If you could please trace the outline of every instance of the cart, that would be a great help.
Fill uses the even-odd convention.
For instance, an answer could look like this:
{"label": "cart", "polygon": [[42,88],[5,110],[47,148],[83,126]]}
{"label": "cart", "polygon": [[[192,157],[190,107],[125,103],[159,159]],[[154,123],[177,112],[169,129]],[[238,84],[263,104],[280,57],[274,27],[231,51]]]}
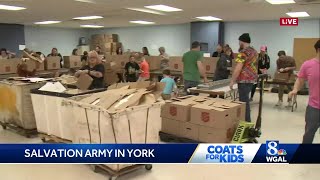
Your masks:
{"label": "cart", "polygon": [[97,173],[101,171],[105,172],[109,174],[109,180],[116,180],[118,177],[138,170],[144,168],[148,171],[152,170],[153,166],[150,164],[136,164],[122,169],[118,171],[115,171],[105,165],[91,165],[94,172]]}

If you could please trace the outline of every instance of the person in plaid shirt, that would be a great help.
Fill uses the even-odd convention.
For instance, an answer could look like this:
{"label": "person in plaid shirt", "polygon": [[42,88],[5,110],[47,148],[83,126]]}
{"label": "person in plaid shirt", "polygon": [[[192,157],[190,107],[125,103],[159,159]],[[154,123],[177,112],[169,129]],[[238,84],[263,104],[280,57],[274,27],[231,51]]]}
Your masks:
{"label": "person in plaid shirt", "polygon": [[236,62],[236,66],[234,70],[230,84],[230,88],[233,89],[233,85],[237,82],[238,84],[239,96],[239,100],[246,103],[246,112],[245,121],[250,122],[251,122],[250,109],[250,96],[249,96],[252,89],[254,83],[256,83],[258,77],[257,70],[257,60],[258,54],[256,50],[252,47],[250,45],[251,41],[250,37],[248,33],[243,33],[239,38],[239,44],[240,46],[239,53],[235,61]]}

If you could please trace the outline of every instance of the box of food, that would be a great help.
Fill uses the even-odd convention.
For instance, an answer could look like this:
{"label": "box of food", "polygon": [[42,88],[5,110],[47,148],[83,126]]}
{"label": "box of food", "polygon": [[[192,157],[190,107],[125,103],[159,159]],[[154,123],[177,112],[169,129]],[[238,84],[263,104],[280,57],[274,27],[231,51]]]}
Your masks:
{"label": "box of food", "polygon": [[60,69],[61,65],[60,67],[60,57],[58,56],[49,56],[51,57],[47,57],[45,61],[45,69],[48,70],[53,70]]}
{"label": "box of food", "polygon": [[67,68],[77,68],[81,67],[81,56],[64,56],[64,67]]}
{"label": "box of food", "polygon": [[173,71],[175,71],[182,72],[183,70],[183,66],[182,57],[170,57],[169,62],[169,69]]}
{"label": "box of food", "polygon": [[0,74],[12,74],[17,73],[17,67],[20,62],[21,62],[21,60],[17,58],[13,58],[15,59],[10,59],[0,60]]}

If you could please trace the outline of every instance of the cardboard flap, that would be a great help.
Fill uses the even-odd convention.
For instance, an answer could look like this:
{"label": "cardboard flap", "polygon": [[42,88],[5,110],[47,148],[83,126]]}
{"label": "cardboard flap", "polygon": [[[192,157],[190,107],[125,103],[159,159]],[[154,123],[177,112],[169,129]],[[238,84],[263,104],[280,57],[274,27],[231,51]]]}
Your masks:
{"label": "cardboard flap", "polygon": [[149,94],[144,94],[140,100],[140,101],[139,105],[152,104],[154,104],[156,101],[155,95],[148,93]]}
{"label": "cardboard flap", "polygon": [[130,95],[122,99],[111,107],[112,108],[108,109],[112,111],[125,109],[125,108],[139,105],[140,100],[143,95],[149,92],[145,90],[138,90],[138,92],[134,93],[130,93]]}
{"label": "cardboard flap", "polygon": [[81,74],[80,77],[79,77],[77,82],[76,85],[80,90],[88,90],[93,80],[93,78],[87,74]]}
{"label": "cardboard flap", "polygon": [[25,51],[23,51],[23,57],[28,58],[31,60],[33,60],[41,63],[44,61],[39,58],[35,57],[34,56],[30,54]]}

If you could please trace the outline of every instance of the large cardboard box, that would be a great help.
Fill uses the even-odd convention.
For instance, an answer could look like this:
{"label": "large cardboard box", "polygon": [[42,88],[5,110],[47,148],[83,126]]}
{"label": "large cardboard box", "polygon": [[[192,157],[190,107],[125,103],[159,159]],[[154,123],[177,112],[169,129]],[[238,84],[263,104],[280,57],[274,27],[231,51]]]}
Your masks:
{"label": "large cardboard box", "polygon": [[116,66],[113,68],[112,69],[116,68],[120,68],[121,69],[125,67],[125,65],[129,60],[129,55],[112,55],[108,54],[110,55],[106,55],[106,60],[112,62],[116,63]]}
{"label": "large cardboard box", "polygon": [[160,68],[161,60],[159,56],[147,56],[146,59],[147,63],[148,62],[150,70],[159,70]]}
{"label": "large cardboard box", "polygon": [[215,73],[217,61],[218,61],[218,58],[214,57],[207,57],[202,61],[203,63],[203,65],[206,73]]}
{"label": "large cardboard box", "polygon": [[166,133],[178,136],[181,136],[182,134],[181,130],[182,130],[181,126],[185,123],[180,121],[164,118],[162,118],[162,126],[161,131]]}
{"label": "large cardboard box", "polygon": [[91,44],[101,44],[105,42],[105,38],[104,34],[94,34],[96,35],[92,35],[91,38]]}
{"label": "large cardboard box", "polygon": [[233,126],[227,129],[220,129],[203,126],[199,126],[199,136],[198,140],[201,142],[210,143],[230,143],[236,128],[236,126]]}
{"label": "large cardboard box", "polygon": [[162,108],[161,115],[162,118],[166,118],[181,121],[190,121],[190,110],[193,105],[197,104],[197,102],[185,100],[186,101],[169,102],[165,104]]}
{"label": "large cardboard box", "polygon": [[233,124],[232,117],[232,112],[229,108],[216,107],[212,105],[198,104],[191,107],[191,123],[209,127],[213,127],[219,129],[226,129],[230,128]]}
{"label": "large cardboard box", "polygon": [[183,137],[194,140],[198,141],[199,137],[199,127],[201,126],[192,123],[186,122],[185,122],[180,126],[181,128],[181,137]]}
{"label": "large cardboard box", "polygon": [[64,67],[67,68],[77,68],[81,67],[81,56],[64,56]]}
{"label": "large cardboard box", "polygon": [[117,83],[119,80],[118,76],[116,72],[117,71],[111,70],[106,70],[104,76],[104,81],[107,85],[111,85]]}
{"label": "large cardboard box", "polygon": [[0,74],[12,74],[17,72],[17,68],[18,64],[22,61],[20,59],[14,58],[16,59],[12,59],[0,60]]}
{"label": "large cardboard box", "polygon": [[58,56],[54,56],[56,57],[50,56],[52,57],[47,57],[45,61],[45,69],[47,70],[51,70],[60,69],[60,57]]}
{"label": "large cardboard box", "polygon": [[[41,63],[37,61],[30,59],[28,60],[27,60],[24,62],[27,66],[28,71],[33,71],[35,68],[37,71],[41,71],[45,70],[45,62]],[[60,63],[59,66],[60,68]]]}
{"label": "large cardboard box", "polygon": [[118,39],[118,34],[105,34],[104,37],[106,42],[118,42],[119,38]]}
{"label": "large cardboard box", "polygon": [[246,106],[244,102],[236,101],[219,101],[215,103],[214,106],[218,107],[225,108],[229,109],[231,112],[231,120],[237,123],[240,121],[245,121],[245,116]]}
{"label": "large cardboard box", "polygon": [[179,72],[183,71],[183,66],[182,57],[170,57],[169,62],[169,69],[173,71],[179,71]]}

